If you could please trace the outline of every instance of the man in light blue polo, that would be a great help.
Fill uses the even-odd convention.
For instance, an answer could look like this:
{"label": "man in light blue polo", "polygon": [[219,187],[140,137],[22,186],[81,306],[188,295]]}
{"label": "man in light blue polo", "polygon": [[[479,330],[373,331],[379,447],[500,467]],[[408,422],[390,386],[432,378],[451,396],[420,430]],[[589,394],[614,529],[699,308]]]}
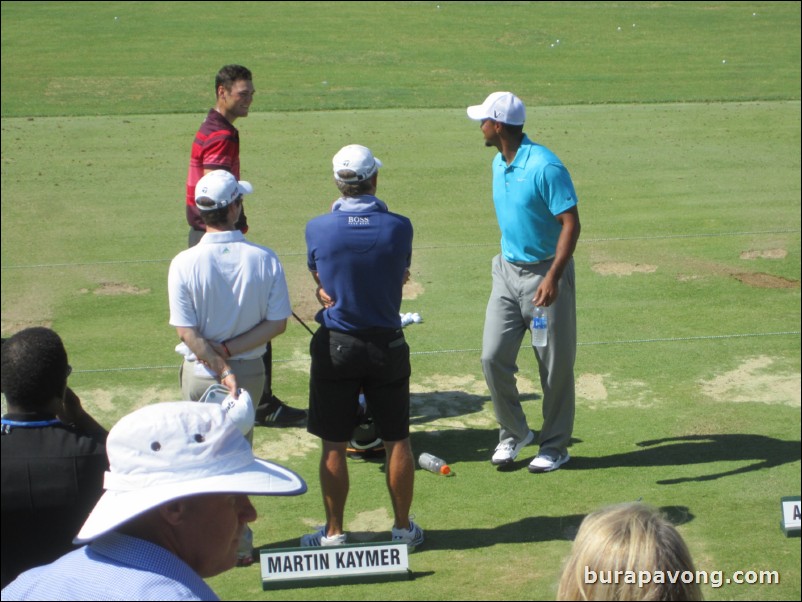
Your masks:
{"label": "man in light blue polo", "polygon": [[543,394],[542,403],[543,425],[538,437],[539,453],[528,466],[531,473],[554,471],[569,460],[568,448],[573,428],[575,405],[576,308],[573,254],[580,234],[580,222],[575,191],[569,173],[557,156],[546,148],[531,141],[523,131],[525,108],[520,99],[510,92],[494,92],[480,105],[467,107],[468,117],[480,122],[486,146],[499,150],[492,163],[494,204],[501,233],[501,252],[492,262],[492,288],[486,311],[481,362],[500,428],[499,443],[491,459],[492,464],[501,467],[512,464],[522,449],[535,439],[521,406],[515,375],[518,369],[516,362],[522,339],[530,325],[536,308],[542,308],[547,320],[547,343],[533,348],[537,361]]}

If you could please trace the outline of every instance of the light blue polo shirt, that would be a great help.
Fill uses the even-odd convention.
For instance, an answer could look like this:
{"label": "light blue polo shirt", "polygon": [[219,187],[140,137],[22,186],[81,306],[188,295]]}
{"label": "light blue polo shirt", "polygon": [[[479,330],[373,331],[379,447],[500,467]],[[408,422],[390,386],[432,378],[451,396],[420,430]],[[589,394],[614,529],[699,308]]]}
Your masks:
{"label": "light blue polo shirt", "polygon": [[534,143],[525,135],[511,165],[507,165],[502,153],[498,153],[493,161],[493,198],[498,222],[501,232],[501,248],[504,259],[513,263],[534,263],[554,258],[562,227],[555,217],[577,205],[578,201],[570,175],[558,157],[546,147]]}
{"label": "light blue polo shirt", "polygon": [[34,568],[24,572],[2,590],[2,600],[47,600],[58,601],[81,600],[127,601],[202,600],[217,601],[218,597],[197,573],[184,561],[165,548],[147,541],[112,531],[100,537],[89,544],[65,555],[48,565]]}

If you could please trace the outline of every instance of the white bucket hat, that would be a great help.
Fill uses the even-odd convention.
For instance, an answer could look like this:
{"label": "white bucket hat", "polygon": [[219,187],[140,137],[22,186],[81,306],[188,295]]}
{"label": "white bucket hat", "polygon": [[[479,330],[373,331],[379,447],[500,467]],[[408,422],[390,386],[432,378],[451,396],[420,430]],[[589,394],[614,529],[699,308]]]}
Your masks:
{"label": "white bucket hat", "polygon": [[[339,181],[346,183],[357,183],[369,179],[377,172],[379,167],[382,167],[382,162],[378,159],[374,157],[370,149],[361,145],[354,144],[343,147],[332,159],[334,177]],[[339,176],[339,172],[343,170],[349,170],[357,174],[353,177],[345,178]]]}
{"label": "white bucket hat", "polygon": [[161,403],[146,406],[122,418],[109,432],[106,448],[111,469],[105,473],[105,491],[74,540],[75,545],[86,543],[112,530],[133,518],[166,502],[193,495],[215,493],[231,493],[255,495],[297,495],[305,493],[307,488],[305,481],[292,471],[271,462],[255,458],[248,442],[219,404],[181,401]]}
{"label": "white bucket hat", "polygon": [[482,105],[474,105],[467,108],[468,117],[474,120],[480,121],[487,119],[511,125],[519,126],[525,124],[526,114],[524,104],[517,96],[510,92],[494,92],[487,97]]}

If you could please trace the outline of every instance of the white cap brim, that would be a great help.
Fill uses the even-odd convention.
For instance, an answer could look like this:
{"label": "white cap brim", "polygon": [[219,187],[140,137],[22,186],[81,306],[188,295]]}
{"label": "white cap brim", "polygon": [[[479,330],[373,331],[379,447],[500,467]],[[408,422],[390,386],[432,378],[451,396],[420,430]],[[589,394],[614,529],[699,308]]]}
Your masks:
{"label": "white cap brim", "polygon": [[475,105],[467,107],[467,111],[468,117],[473,120],[481,121],[481,120],[490,118],[487,114],[487,108],[483,105]]}

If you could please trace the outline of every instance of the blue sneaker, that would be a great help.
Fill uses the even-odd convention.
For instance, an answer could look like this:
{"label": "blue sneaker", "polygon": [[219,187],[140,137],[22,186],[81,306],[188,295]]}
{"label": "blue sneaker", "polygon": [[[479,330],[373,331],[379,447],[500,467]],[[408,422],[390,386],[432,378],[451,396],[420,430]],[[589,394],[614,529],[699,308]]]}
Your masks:
{"label": "blue sneaker", "polygon": [[410,526],[409,529],[392,527],[392,543],[406,543],[409,551],[413,551],[418,546],[424,542],[424,533],[422,528],[410,519],[409,522]]}
{"label": "blue sneaker", "polygon": [[300,545],[303,547],[325,547],[342,545],[346,543],[347,537],[345,533],[331,536],[327,536],[327,527],[324,525],[317,530],[316,532],[302,536],[300,540]]}

